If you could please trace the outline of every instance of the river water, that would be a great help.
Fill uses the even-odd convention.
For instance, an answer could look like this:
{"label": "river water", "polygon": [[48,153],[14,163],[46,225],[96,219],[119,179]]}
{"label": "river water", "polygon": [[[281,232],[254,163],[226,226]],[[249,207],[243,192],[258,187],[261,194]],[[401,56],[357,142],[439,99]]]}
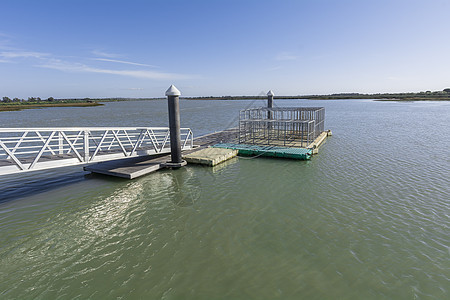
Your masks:
{"label": "river water", "polygon": [[[319,101],[297,100],[275,100],[275,106],[326,106],[326,127],[334,132],[311,161],[258,158],[237,158],[213,168],[191,165],[178,170],[165,170],[131,181],[88,174],[77,167],[0,178],[0,299],[353,299],[450,299],[450,102],[379,102],[366,100]],[[0,127],[117,126],[168,126],[166,101],[107,102],[105,106],[85,108],[53,108],[0,113]],[[263,106],[263,101],[180,101],[182,127],[191,127],[197,136],[236,125],[239,110],[251,106]]]}

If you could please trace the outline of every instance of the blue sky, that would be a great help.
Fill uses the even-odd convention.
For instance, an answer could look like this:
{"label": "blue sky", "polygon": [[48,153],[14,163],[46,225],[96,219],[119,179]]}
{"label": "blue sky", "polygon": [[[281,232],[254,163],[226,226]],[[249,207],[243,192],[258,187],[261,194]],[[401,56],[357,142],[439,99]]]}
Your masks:
{"label": "blue sky", "polygon": [[234,95],[256,95],[271,89],[278,95],[296,95],[353,92],[365,93],[440,90],[450,87],[450,0],[304,0],[290,1],[248,0],[186,1],[156,0],[152,1],[74,0],[46,1],[0,0],[0,96],[25,98],[30,97],[161,97],[170,84],[175,84],[181,91],[183,96]]}

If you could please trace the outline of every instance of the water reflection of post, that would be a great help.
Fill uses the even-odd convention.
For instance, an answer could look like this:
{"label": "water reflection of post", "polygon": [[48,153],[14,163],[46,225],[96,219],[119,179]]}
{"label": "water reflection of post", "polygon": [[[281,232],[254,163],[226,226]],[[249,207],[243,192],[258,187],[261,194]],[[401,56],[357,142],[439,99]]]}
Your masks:
{"label": "water reflection of post", "polygon": [[201,191],[200,190],[200,182],[198,182],[192,173],[192,170],[184,168],[176,172],[171,172],[170,175],[172,179],[173,199],[174,204],[180,207],[186,207],[191,206],[199,199]]}

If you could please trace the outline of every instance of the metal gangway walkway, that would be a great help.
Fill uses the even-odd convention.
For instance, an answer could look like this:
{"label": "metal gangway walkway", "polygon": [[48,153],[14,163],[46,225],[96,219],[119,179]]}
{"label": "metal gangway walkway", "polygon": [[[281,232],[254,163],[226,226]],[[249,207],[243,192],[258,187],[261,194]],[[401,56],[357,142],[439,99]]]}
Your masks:
{"label": "metal gangway walkway", "polygon": [[[170,153],[170,131],[168,127],[88,127],[84,128],[0,128],[0,175],[11,174],[69,166],[81,165],[134,157]],[[188,128],[180,128],[182,150],[192,149],[194,139],[192,131]]]}

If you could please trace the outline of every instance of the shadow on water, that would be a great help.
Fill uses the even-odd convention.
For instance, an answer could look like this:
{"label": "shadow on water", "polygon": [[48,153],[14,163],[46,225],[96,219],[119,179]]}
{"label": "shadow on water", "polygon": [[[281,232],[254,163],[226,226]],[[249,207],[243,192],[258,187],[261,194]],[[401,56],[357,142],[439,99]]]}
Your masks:
{"label": "shadow on water", "polygon": [[[55,170],[39,171],[17,175],[13,177],[4,176],[0,177],[0,204],[2,204],[27,197],[50,192],[63,188],[71,189],[70,187],[84,181],[93,181],[94,186],[106,184],[120,185],[131,181],[127,179],[82,171],[77,168],[60,168]],[[177,169],[160,171],[162,175],[168,179],[168,184],[166,188],[167,193],[171,195],[171,199],[176,206],[183,207],[187,207],[191,206],[198,200],[201,195],[201,190],[199,178],[195,175],[198,168],[207,170],[206,174],[213,176],[213,174],[221,171],[229,165],[237,162],[237,157],[227,162],[215,167],[192,165],[188,167]],[[136,180],[143,180],[147,182],[152,179],[151,175]]]}
{"label": "shadow on water", "polygon": [[62,170],[65,168],[60,168],[60,169],[48,171],[38,171],[25,174],[17,175],[12,178],[5,176],[0,177],[0,204],[1,204],[16,200],[33,195],[47,192],[79,183],[86,180],[95,179],[112,182],[121,182],[126,181],[126,179],[88,173],[88,172],[71,169],[67,170]]}

